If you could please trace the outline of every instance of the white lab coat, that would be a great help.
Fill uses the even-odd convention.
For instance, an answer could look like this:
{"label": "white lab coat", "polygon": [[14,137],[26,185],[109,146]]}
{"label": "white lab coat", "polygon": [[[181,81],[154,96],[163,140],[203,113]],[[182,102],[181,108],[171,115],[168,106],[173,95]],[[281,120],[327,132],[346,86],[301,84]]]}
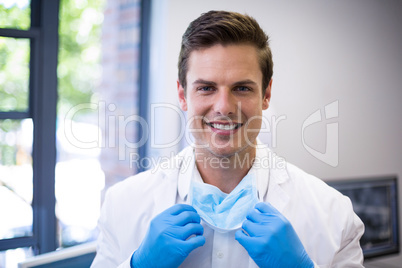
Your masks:
{"label": "white lab coat", "polygon": [[[289,220],[298,235],[310,257],[318,267],[362,267],[363,256],[359,241],[364,231],[364,225],[354,212],[350,200],[317,178],[304,172],[298,168],[277,157],[267,148],[259,148],[255,159],[269,160],[271,166],[267,167],[267,161],[260,163],[259,172],[257,179],[258,192],[260,201],[269,202]],[[91,267],[130,267],[130,259],[132,254],[139,246],[145,235],[151,220],[155,216],[176,203],[186,203],[194,161],[194,154],[192,148],[188,147],[169,161],[159,165],[154,169],[129,178],[115,185],[108,190],[99,221],[100,234],[98,239],[97,254]],[[190,262],[186,260],[182,266],[199,267],[201,263]],[[249,267],[255,266],[255,262],[251,261]]]}

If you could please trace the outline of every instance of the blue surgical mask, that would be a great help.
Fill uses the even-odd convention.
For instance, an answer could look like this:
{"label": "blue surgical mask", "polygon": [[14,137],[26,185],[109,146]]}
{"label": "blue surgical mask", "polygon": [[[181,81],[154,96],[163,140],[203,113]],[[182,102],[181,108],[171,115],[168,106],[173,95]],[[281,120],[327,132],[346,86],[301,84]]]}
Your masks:
{"label": "blue surgical mask", "polygon": [[191,204],[196,210],[202,219],[204,221],[213,229],[220,232],[225,232],[241,228],[243,222],[246,218],[247,213],[249,209],[255,206],[258,201],[256,185],[256,177],[253,172],[249,172],[236,187],[231,193],[227,194],[223,192],[218,188],[212,185],[197,181],[193,179],[191,184],[190,195],[190,200]]}

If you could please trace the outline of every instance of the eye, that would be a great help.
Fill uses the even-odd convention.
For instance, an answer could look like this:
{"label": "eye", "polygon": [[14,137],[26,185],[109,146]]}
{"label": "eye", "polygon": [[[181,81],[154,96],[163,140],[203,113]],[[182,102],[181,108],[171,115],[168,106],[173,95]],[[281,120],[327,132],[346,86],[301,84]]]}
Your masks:
{"label": "eye", "polygon": [[198,87],[197,89],[198,91],[207,92],[212,91],[215,89],[212,87],[208,86],[204,86],[202,87]]}
{"label": "eye", "polygon": [[243,86],[239,86],[235,88],[235,92],[236,91],[244,92],[251,91],[251,89],[247,87]]}

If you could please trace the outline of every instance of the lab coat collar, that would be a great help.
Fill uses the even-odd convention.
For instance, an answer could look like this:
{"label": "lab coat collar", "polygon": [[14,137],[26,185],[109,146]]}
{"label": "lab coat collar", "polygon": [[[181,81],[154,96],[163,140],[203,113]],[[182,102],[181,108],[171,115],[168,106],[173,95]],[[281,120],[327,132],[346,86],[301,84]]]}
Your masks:
{"label": "lab coat collar", "polygon": [[[268,200],[280,211],[286,204],[289,198],[279,186],[279,184],[286,182],[289,178],[286,169],[286,163],[282,164],[282,168],[278,166],[278,162],[282,163],[280,159],[264,144],[258,139],[257,140],[256,160],[254,162],[253,167],[256,171],[257,177],[257,189],[260,203],[264,201],[268,191]],[[182,159],[185,163],[180,166],[178,177],[178,193],[181,199],[186,201],[190,189],[190,185],[195,165],[194,148],[188,147],[180,153]],[[271,199],[269,197],[272,193]]]}

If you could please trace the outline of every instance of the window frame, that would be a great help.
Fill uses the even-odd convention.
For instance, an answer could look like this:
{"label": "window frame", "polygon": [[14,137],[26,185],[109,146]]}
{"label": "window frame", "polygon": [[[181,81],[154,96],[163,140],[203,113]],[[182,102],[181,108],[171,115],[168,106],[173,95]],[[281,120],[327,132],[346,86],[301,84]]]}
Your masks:
{"label": "window frame", "polygon": [[32,151],[33,187],[33,199],[32,203],[33,215],[33,236],[21,237],[0,240],[0,251],[24,247],[32,247],[34,254],[39,254],[52,251],[57,248],[57,222],[55,214],[55,180],[56,146],[57,82],[58,32],[60,0],[32,0],[30,5],[31,9],[31,25],[29,30],[22,30],[7,28],[0,28],[0,37],[30,39],[29,107],[27,111],[21,112],[14,111],[0,112],[0,119],[20,119],[31,118],[34,126]]}
{"label": "window frame", "polygon": [[[139,89],[139,116],[144,119],[148,121],[150,120],[149,115],[149,82],[150,74],[149,76],[150,64],[150,40],[151,22],[152,0],[141,0],[141,16],[140,21],[141,25],[140,40],[140,53],[139,66],[140,70]],[[149,138],[142,146],[141,145],[138,149],[139,158],[142,159],[148,157]],[[138,130],[138,137],[141,137],[142,133],[141,127]],[[144,167],[140,165],[138,172],[145,171]]]}

